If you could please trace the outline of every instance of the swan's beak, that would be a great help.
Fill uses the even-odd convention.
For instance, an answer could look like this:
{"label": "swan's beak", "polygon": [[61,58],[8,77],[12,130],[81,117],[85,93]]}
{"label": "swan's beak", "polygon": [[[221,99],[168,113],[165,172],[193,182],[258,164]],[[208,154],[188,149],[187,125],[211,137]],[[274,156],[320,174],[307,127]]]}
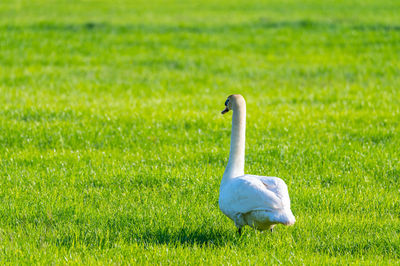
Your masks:
{"label": "swan's beak", "polygon": [[228,112],[229,110],[227,106],[221,113],[222,114],[224,114]]}

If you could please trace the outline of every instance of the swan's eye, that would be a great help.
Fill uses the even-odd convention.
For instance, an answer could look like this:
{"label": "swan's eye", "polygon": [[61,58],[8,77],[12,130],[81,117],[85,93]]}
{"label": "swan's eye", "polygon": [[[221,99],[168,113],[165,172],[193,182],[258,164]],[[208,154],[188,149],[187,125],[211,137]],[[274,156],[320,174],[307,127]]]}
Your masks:
{"label": "swan's eye", "polygon": [[225,106],[228,106],[229,99],[227,99],[225,103]]}

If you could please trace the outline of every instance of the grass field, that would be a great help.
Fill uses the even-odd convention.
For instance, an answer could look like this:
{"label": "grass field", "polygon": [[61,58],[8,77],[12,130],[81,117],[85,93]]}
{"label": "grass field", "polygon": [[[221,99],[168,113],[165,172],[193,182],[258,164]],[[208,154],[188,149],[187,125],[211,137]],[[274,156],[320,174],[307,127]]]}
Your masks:
{"label": "grass field", "polygon": [[[329,1],[251,1],[247,0],[219,1],[29,1],[1,0],[0,5],[0,263],[7,263],[130,263],[249,264],[397,264],[400,258],[400,2],[391,0]],[[279,176],[288,183],[293,212],[298,222],[292,227],[278,226],[274,233],[258,233],[247,227],[242,237],[237,236],[235,225],[218,210],[219,183],[228,159],[230,140],[231,113],[220,116],[226,97],[233,93],[243,94],[247,101],[246,173]]]}

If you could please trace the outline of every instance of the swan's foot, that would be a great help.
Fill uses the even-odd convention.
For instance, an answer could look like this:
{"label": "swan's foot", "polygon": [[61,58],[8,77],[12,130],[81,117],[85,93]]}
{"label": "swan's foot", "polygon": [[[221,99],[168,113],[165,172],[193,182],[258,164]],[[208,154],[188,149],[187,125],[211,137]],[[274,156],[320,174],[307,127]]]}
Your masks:
{"label": "swan's foot", "polygon": [[242,234],[242,228],[238,228],[238,233],[240,237]]}

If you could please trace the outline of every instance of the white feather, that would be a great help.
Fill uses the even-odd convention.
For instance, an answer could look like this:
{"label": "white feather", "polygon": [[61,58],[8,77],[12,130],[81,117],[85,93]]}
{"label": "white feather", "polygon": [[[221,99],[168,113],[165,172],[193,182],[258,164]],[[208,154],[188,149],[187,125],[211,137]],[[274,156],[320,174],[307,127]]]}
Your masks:
{"label": "white feather", "polygon": [[[261,230],[268,229],[271,225],[279,223],[287,225],[294,225],[295,219],[290,209],[290,199],[288,193],[287,187],[282,179],[275,177],[271,177],[248,175],[238,177],[234,178],[220,187],[219,205],[222,212],[234,221],[237,226],[241,227],[247,224]],[[249,224],[250,220],[253,221],[253,224]],[[259,224],[257,227],[255,223]]]}

